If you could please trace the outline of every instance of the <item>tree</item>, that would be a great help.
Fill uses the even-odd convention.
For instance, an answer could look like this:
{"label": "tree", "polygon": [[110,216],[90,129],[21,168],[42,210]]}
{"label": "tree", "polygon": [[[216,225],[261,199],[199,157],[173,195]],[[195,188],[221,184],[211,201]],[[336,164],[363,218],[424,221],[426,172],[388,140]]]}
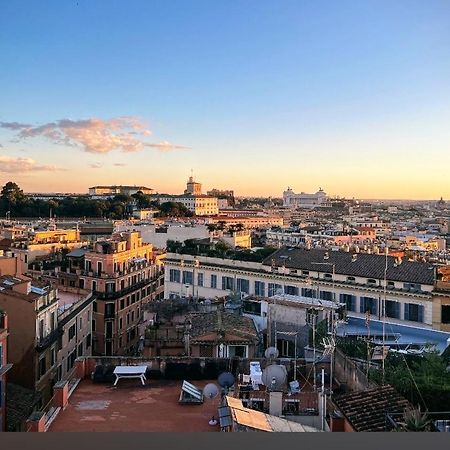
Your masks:
{"label": "tree", "polygon": [[0,194],[0,199],[2,200],[3,208],[5,211],[5,213],[8,212],[17,214],[20,208],[21,204],[25,199],[24,193],[16,183],[12,182],[7,182],[3,187]]}

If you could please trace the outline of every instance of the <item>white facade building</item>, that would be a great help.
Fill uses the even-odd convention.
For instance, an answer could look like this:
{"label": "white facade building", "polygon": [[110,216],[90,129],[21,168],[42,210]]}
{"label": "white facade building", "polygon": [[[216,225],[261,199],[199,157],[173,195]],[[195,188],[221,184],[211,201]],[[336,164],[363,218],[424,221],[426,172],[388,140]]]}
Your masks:
{"label": "white facade building", "polygon": [[293,192],[293,191],[289,186],[287,190],[283,192],[283,206],[291,208],[314,208],[322,205],[327,200],[327,196],[325,192],[320,188],[316,193],[310,194],[302,192],[298,194]]}
{"label": "white facade building", "polygon": [[[191,296],[195,298],[211,298],[222,297],[236,291],[260,297],[271,297],[280,293],[337,302],[345,305],[349,317],[365,317],[367,310],[375,321],[381,319],[381,308],[384,298],[384,277],[385,255],[358,254],[356,258],[352,254],[344,252],[327,252],[322,250],[280,249],[262,263],[240,261],[169,253],[165,261],[165,298]],[[432,328],[432,293],[434,286],[434,271],[429,268],[429,264],[405,261],[398,265],[393,257],[388,257],[388,268],[386,282],[386,323],[408,324],[420,328]]]}

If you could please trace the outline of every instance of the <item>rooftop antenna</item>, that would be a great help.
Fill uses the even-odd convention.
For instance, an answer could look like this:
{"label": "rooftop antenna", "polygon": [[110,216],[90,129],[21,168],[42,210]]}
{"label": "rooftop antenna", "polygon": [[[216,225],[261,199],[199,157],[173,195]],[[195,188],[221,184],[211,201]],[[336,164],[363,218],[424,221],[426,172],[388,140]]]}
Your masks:
{"label": "rooftop antenna", "polygon": [[278,349],[275,347],[268,347],[265,351],[265,357],[270,360],[276,359],[278,357],[279,353]]}

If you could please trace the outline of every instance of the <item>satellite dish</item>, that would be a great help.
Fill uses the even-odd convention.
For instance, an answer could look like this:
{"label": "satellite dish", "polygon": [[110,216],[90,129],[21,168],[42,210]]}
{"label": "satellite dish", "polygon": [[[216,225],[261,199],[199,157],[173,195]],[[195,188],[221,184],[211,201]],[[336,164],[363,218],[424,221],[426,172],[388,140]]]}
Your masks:
{"label": "satellite dish", "polygon": [[227,389],[234,385],[235,382],[235,378],[232,373],[228,372],[224,372],[219,375],[218,380],[218,384],[223,388]]}
{"label": "satellite dish", "polygon": [[219,388],[213,383],[208,383],[203,390],[203,393],[205,397],[212,400],[213,399],[219,394]]}
{"label": "satellite dish", "polygon": [[210,299],[206,299],[204,302],[205,305],[211,305],[211,300]]}
{"label": "satellite dish", "polygon": [[262,374],[262,381],[265,386],[271,391],[282,391],[285,386],[287,378],[287,372],[285,367],[281,365],[272,364],[272,365],[267,366],[264,370]]}
{"label": "satellite dish", "polygon": [[275,347],[270,347],[266,349],[265,353],[265,357],[268,359],[273,359],[278,357],[279,353],[277,348]]}

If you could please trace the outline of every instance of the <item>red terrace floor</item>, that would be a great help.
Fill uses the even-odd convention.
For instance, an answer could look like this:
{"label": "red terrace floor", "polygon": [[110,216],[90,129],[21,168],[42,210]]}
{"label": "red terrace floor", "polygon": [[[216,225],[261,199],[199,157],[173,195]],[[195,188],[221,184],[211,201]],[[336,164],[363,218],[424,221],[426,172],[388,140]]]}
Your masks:
{"label": "red terrace floor", "polygon": [[[110,384],[95,384],[88,380],[83,380],[70,397],[68,406],[59,414],[51,425],[48,431],[53,432],[91,432],[123,431],[128,432],[205,432],[220,431],[219,426],[210,426],[208,422],[214,414],[217,420],[217,410],[219,403],[219,397],[213,400],[206,400],[202,405],[182,405],[178,404],[182,381],[148,380],[145,386],[140,385],[140,381],[136,379],[120,379],[116,389]],[[191,382],[197,387],[201,389],[210,381],[201,380]]]}

